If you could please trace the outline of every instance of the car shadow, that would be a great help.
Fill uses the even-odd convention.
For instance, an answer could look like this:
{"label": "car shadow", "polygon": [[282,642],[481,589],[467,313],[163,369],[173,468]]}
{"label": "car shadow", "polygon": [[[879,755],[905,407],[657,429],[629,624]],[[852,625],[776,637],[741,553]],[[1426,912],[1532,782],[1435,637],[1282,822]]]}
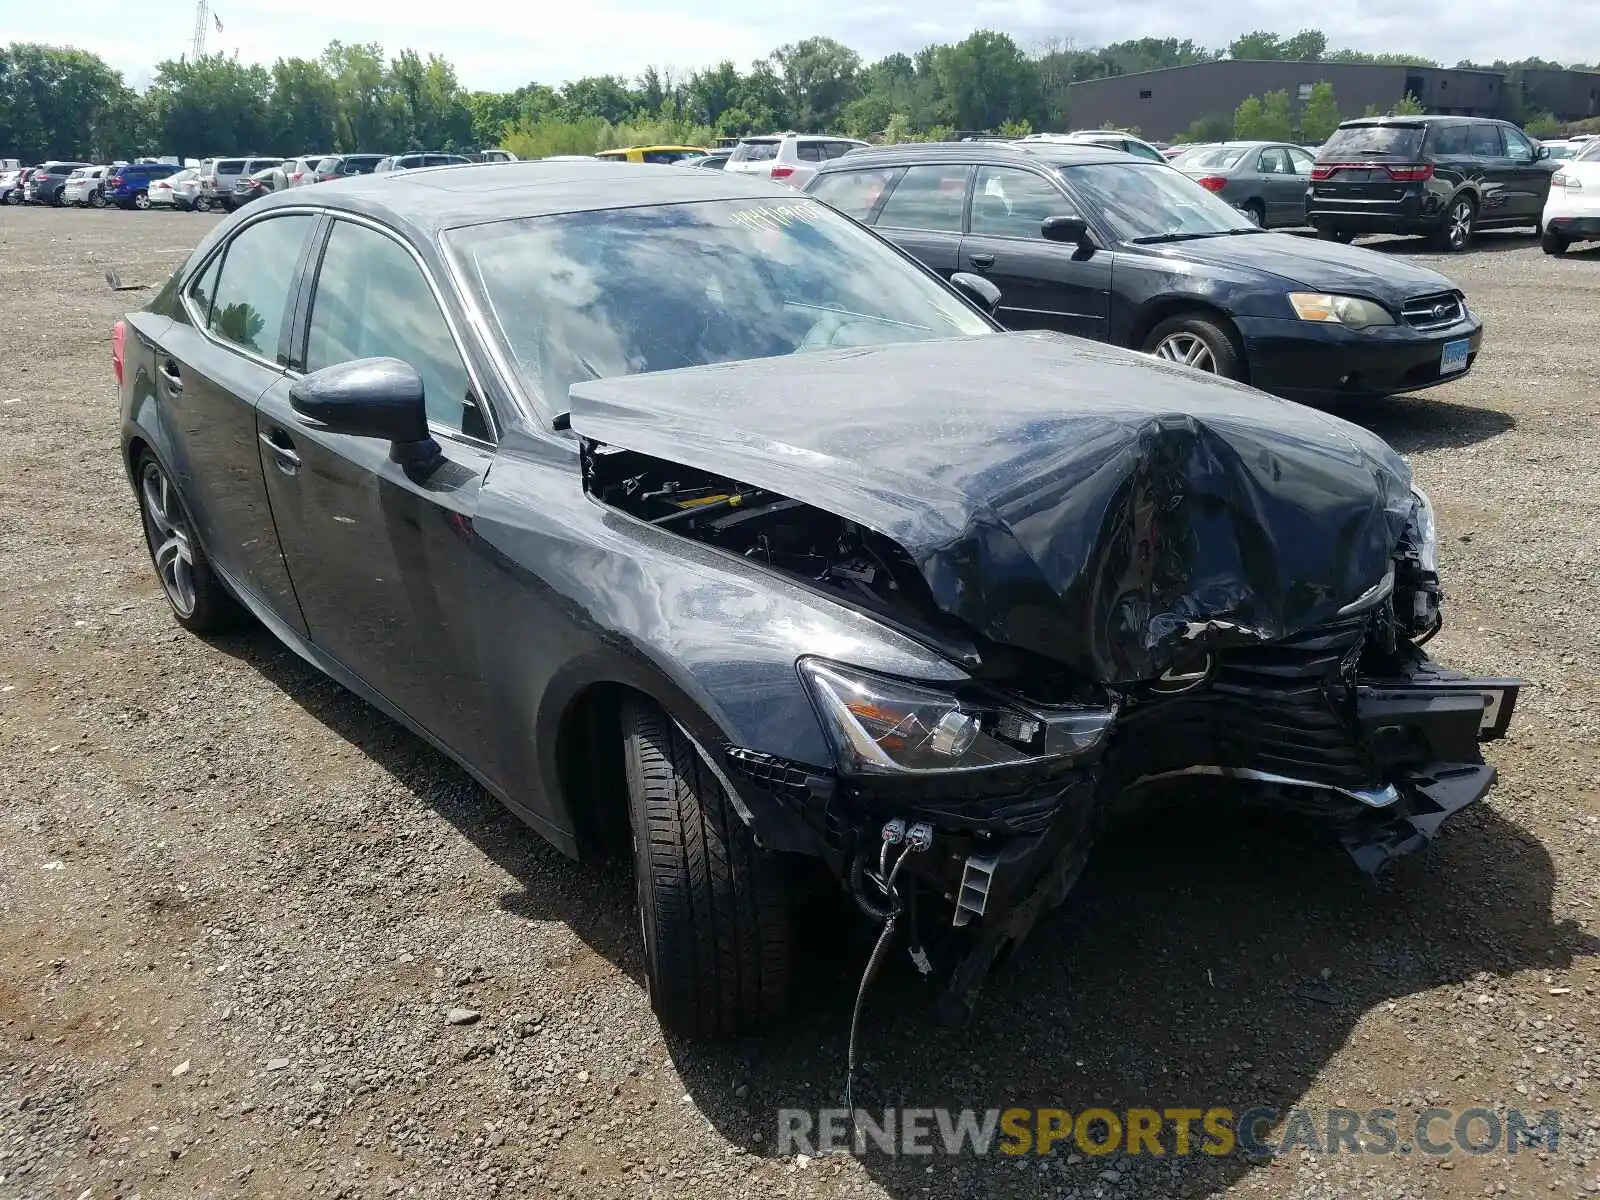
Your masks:
{"label": "car shadow", "polygon": [[1524,250],[1539,247],[1538,235],[1530,229],[1508,230],[1486,230],[1475,234],[1468,248],[1462,252],[1446,252],[1433,247],[1426,237],[1391,235],[1357,239],[1353,244],[1383,253],[1398,254],[1425,254],[1445,259],[1466,255]]}
{"label": "car shadow", "polygon": [[[936,1020],[933,992],[897,946],[867,996],[854,1101],[871,1112],[890,1106],[992,1109],[1016,1106],[1289,1109],[1298,1103],[1364,1017],[1418,993],[1526,970],[1559,970],[1600,951],[1600,940],[1551,915],[1555,868],[1542,843],[1485,803],[1464,811],[1424,856],[1406,860],[1381,881],[1370,880],[1313,830],[1289,818],[1234,807],[1231,796],[1213,789],[1152,805],[1114,819],[1077,889],[989,981],[971,1024],[953,1028]],[[531,921],[559,920],[643,988],[629,866],[573,864],[524,827],[446,758],[257,630],[211,642],[254,667],[332,732],[369,756],[523,885],[500,901],[506,910]],[[697,1110],[731,1144],[767,1157],[778,1154],[778,1110],[841,1106],[851,1008],[875,932],[852,906],[830,896],[799,910],[791,1018],[764,1038],[714,1044],[667,1035],[666,1047]],[[1045,1181],[1002,1155],[895,1159],[869,1150],[863,1167],[893,1197],[1024,1195]],[[1198,1195],[1223,1189],[1251,1168],[1240,1155],[1133,1160],[1113,1156],[1070,1165],[1065,1144],[1045,1172],[1092,1190],[1101,1171],[1160,1171],[1145,1190]],[[1386,1094],[1341,1096],[1355,1107],[1390,1103]]]}
{"label": "car shadow", "polygon": [[1382,438],[1403,455],[1433,449],[1467,447],[1510,431],[1516,427],[1516,421],[1509,413],[1479,405],[1456,403],[1430,392],[1388,397],[1356,397],[1321,406],[1325,411],[1365,427]]}

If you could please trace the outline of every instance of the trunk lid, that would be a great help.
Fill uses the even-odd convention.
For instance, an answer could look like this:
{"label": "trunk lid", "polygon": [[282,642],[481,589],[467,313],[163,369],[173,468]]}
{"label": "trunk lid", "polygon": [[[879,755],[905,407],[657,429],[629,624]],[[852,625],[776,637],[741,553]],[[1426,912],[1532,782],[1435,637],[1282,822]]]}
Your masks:
{"label": "trunk lid", "polygon": [[1330,620],[1383,578],[1412,509],[1409,469],[1382,440],[1352,424],[1226,381],[1117,349],[1052,334],[1000,334],[737,362],[585,382],[571,388],[571,426],[585,439],[765,488],[867,527],[897,542],[921,572],[939,608],[989,638],[1045,655],[1105,684],[1149,680],[1169,668],[1179,648],[1275,640]]}

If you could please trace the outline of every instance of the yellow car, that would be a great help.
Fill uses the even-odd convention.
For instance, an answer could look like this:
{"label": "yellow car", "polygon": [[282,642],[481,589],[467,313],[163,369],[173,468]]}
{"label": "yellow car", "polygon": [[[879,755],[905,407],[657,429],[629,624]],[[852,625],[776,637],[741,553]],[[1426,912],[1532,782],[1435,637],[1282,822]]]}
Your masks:
{"label": "yellow car", "polygon": [[688,146],[644,146],[603,151],[594,155],[598,159],[617,162],[674,163],[685,159],[703,156],[708,153],[705,148]]}

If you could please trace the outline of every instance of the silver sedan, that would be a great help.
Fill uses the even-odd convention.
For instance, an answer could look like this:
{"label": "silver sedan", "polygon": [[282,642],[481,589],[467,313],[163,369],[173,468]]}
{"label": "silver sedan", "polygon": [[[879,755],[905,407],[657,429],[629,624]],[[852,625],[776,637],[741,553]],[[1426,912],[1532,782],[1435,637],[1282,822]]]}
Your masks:
{"label": "silver sedan", "polygon": [[1198,147],[1171,160],[1171,164],[1248,215],[1261,227],[1299,226],[1305,224],[1305,196],[1315,158],[1300,146],[1278,142],[1240,141]]}

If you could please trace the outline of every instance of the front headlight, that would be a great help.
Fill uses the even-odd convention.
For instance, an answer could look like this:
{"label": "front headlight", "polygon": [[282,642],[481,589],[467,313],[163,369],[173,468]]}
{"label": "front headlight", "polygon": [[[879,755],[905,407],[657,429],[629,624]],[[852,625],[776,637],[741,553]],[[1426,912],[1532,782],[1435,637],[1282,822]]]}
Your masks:
{"label": "front headlight", "polygon": [[1434,509],[1428,496],[1421,488],[1413,486],[1412,491],[1415,501],[1412,519],[1412,536],[1417,550],[1419,563],[1425,571],[1437,573],[1437,527]]}
{"label": "front headlight", "polygon": [[862,775],[897,775],[962,772],[1087,755],[1100,747],[1115,717],[1114,709],[1023,707],[999,699],[966,697],[937,687],[895,679],[817,659],[800,659],[797,669],[810,690],[843,773]]}
{"label": "front headlight", "polygon": [[1288,293],[1288,301],[1300,320],[1340,324],[1350,328],[1392,325],[1396,322],[1388,311],[1374,301],[1338,294]]}

